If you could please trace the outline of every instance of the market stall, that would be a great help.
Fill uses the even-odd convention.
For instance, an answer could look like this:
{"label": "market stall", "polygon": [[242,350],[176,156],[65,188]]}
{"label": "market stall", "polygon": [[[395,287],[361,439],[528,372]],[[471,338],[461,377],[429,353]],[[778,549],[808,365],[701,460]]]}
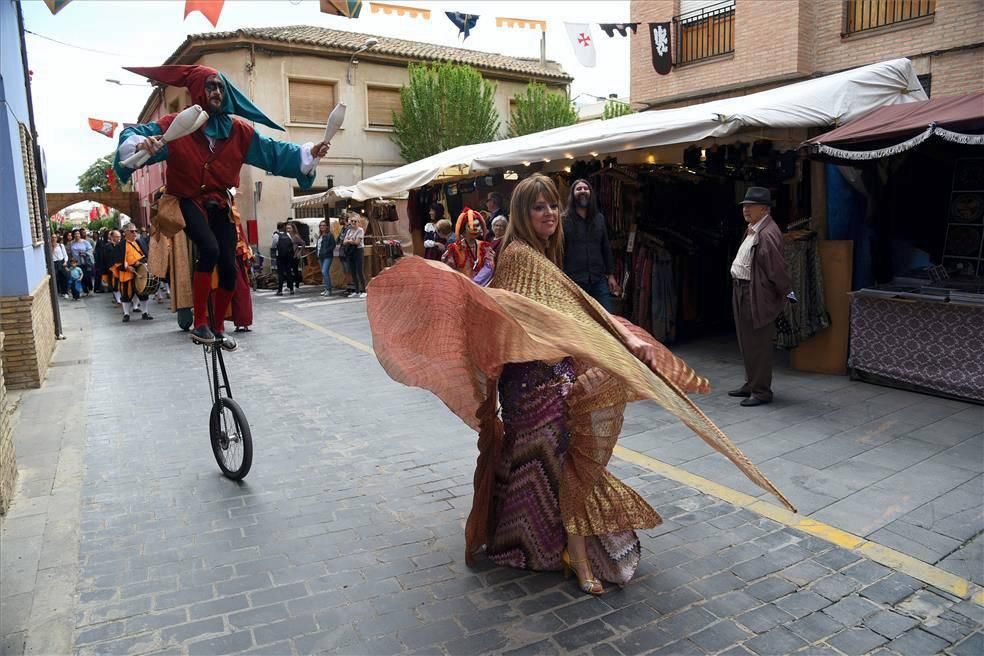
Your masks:
{"label": "market stall", "polygon": [[909,60],[894,60],[758,93],[684,108],[647,112],[578,124],[491,143],[462,146],[392,170],[346,187],[335,187],[324,195],[353,202],[407,195],[408,228],[416,240],[428,220],[427,211],[434,202],[444,207],[446,216],[455,217],[464,206],[481,209],[490,190],[508,197],[518,180],[535,171],[552,176],[565,196],[573,179],[586,177],[595,188],[615,254],[616,274],[626,290],[616,309],[666,342],[731,330],[729,265],[744,233],[736,205],[749,185],[766,185],[777,199],[775,217],[781,226],[803,229],[790,237],[790,256],[803,262],[803,297],[819,300],[799,315],[789,317],[788,348],[808,339],[828,319],[822,303],[823,280],[810,272],[809,255],[818,243],[815,221],[817,200],[810,163],[805,164],[796,149],[813,132],[854,118],[877,107],[925,99]]}
{"label": "market stall", "polygon": [[849,367],[856,378],[977,402],[984,401],[984,164],[984,91],[957,97],[943,98],[876,110],[855,121],[806,142],[809,156],[829,163],[832,180],[842,180],[839,194],[831,194],[827,203],[839,206],[835,221],[828,221],[828,230],[854,238],[857,260],[864,267],[855,278],[851,303]]}

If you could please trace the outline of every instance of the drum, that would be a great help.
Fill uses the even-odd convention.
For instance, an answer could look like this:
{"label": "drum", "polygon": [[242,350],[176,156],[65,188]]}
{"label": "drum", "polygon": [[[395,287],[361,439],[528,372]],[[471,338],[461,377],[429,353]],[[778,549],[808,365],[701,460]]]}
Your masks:
{"label": "drum", "polygon": [[134,286],[138,297],[145,298],[156,293],[160,285],[160,279],[150,273],[149,268],[146,263],[141,262],[134,266],[135,271]]}

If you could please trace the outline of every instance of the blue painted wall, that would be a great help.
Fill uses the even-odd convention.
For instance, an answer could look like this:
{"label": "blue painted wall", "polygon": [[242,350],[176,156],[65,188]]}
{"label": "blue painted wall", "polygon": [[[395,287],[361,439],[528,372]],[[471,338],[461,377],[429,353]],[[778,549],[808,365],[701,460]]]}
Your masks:
{"label": "blue painted wall", "polygon": [[28,215],[28,203],[20,145],[19,124],[30,125],[21,52],[21,35],[18,29],[15,3],[11,0],[0,0],[0,296],[15,296],[30,294],[46,274],[44,245],[33,245]]}

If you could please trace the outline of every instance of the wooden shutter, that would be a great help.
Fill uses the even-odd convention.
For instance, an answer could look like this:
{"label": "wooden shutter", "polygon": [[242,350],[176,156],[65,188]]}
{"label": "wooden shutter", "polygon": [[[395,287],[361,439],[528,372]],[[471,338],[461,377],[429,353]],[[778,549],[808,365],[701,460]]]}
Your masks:
{"label": "wooden shutter", "polygon": [[39,196],[40,188],[38,183],[34,152],[34,146],[32,137],[26,125],[18,122],[25,182],[25,188],[28,204],[28,218],[33,244],[37,245],[43,241],[43,234],[41,210],[39,202]]}
{"label": "wooden shutter", "polygon": [[393,116],[394,112],[398,114],[402,111],[399,89],[379,87],[368,87],[368,127],[389,128],[393,126]]}
{"label": "wooden shutter", "polygon": [[294,123],[305,123],[323,125],[327,122],[328,117],[335,105],[335,85],[331,83],[296,80],[289,80],[290,121]]}

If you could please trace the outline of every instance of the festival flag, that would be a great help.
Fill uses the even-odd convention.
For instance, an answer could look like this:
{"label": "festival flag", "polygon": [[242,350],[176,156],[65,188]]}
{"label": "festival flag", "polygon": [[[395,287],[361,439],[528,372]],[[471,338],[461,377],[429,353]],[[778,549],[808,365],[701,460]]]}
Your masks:
{"label": "festival flag", "polygon": [[616,32],[623,37],[628,37],[628,31],[631,30],[632,34],[636,34],[640,23],[636,22],[634,23],[602,23],[598,25],[610,38],[614,38]]}
{"label": "festival flag", "polygon": [[496,26],[499,28],[508,28],[529,29],[538,30],[542,32],[546,32],[546,21],[538,19],[509,18],[507,17],[496,17]]}
{"label": "festival flag", "polygon": [[362,0],[320,0],[320,11],[324,13],[347,17],[353,19],[358,18],[362,8]]}
{"label": "festival flag", "polygon": [[45,4],[53,15],[56,14],[64,8],[71,0],[44,0]]}
{"label": "festival flag", "polygon": [[459,12],[444,12],[455,26],[459,28],[459,35],[463,35],[462,41],[466,40],[470,35],[470,31],[475,28],[479,17],[478,15]]}
{"label": "festival flag", "polygon": [[665,75],[670,73],[672,69],[672,59],[670,43],[670,22],[664,22],[662,23],[649,23],[652,51],[652,59],[654,68],[657,73],[661,75]]}
{"label": "festival flag", "polygon": [[582,66],[589,67],[594,67],[596,64],[596,52],[592,35],[590,25],[586,23],[570,23],[564,22],[573,49],[578,61]]}
{"label": "festival flag", "polygon": [[217,27],[217,23],[223,7],[224,0],[186,0],[184,14],[185,20],[190,13],[197,11],[203,15],[214,27]]}
{"label": "festival flag", "polygon": [[406,16],[410,18],[422,18],[426,20],[430,20],[431,14],[431,10],[386,3],[372,2],[370,6],[372,14],[381,13],[385,15],[396,15],[401,17]]}
{"label": "festival flag", "polygon": [[111,121],[105,121],[100,119],[88,118],[88,124],[91,129],[108,137],[112,138],[118,123]]}

